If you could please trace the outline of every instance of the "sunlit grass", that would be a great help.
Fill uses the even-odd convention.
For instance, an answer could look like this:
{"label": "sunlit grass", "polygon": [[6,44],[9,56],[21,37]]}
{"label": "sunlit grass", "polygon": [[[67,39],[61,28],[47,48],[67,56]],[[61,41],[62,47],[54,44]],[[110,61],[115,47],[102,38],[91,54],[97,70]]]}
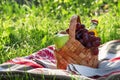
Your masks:
{"label": "sunlit grass", "polygon": [[94,3],[94,5],[90,7],[88,6],[91,5],[91,4],[83,0],[81,4],[79,1],[73,2],[72,2],[68,0],[68,2],[55,2],[51,1],[46,3],[47,2],[43,1],[36,7],[33,3],[31,6],[23,5],[19,5],[12,0],[11,2],[7,1],[1,0],[0,7],[1,11],[0,12],[0,54],[1,58],[0,59],[0,63],[2,63],[10,59],[17,57],[26,56],[43,48],[53,44],[53,37],[58,31],[67,29],[69,25],[69,21],[72,15],[76,14],[80,15],[82,23],[86,25],[86,28],[89,28],[91,19],[98,19],[99,23],[98,27],[97,28],[98,33],[101,38],[102,42],[102,44],[108,41],[120,38],[119,33],[120,21],[119,16],[120,18],[120,11],[118,11],[117,5],[114,4],[110,2],[107,3],[110,5],[109,11],[107,13],[100,11],[103,13],[98,12],[96,13],[101,13],[98,15],[92,14],[92,11],[101,9],[100,8],[100,5],[104,4],[101,2],[97,2],[97,3],[93,1]]}

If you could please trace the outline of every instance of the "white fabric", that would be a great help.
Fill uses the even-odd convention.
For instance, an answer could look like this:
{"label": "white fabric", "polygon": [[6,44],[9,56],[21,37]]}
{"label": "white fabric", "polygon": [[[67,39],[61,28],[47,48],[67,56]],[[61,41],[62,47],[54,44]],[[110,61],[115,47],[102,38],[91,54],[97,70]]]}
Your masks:
{"label": "white fabric", "polygon": [[4,68],[0,67],[0,71],[4,70]]}
{"label": "white fabric", "polygon": [[[99,68],[93,68],[85,66],[74,64],[72,64],[68,65],[72,67],[70,67],[72,72],[72,69],[73,71],[76,70],[75,71],[82,75],[89,77],[96,76],[96,75],[99,76],[109,75],[110,73],[120,71],[120,61],[114,62],[103,61],[100,65]],[[74,70],[73,69],[74,66],[75,69]]]}

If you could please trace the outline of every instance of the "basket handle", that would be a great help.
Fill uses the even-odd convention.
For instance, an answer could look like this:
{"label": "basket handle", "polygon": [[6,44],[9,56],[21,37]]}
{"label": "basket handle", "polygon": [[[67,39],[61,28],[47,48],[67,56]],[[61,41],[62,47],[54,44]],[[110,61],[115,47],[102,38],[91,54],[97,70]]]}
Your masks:
{"label": "basket handle", "polygon": [[73,15],[70,21],[69,30],[69,34],[70,38],[76,39],[75,38],[75,36],[76,26],[78,22],[81,24],[80,17],[78,15],[74,15],[74,17]]}

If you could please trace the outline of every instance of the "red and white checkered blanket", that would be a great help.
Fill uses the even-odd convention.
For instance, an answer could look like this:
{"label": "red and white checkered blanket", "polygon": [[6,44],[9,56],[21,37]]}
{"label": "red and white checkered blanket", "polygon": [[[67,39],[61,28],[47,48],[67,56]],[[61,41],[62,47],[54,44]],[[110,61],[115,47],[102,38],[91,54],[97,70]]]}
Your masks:
{"label": "red and white checkered blanket", "polygon": [[[6,62],[2,64],[1,63],[0,70],[0,71],[19,70],[23,70],[23,67],[26,67],[27,72],[39,73],[43,73],[47,75],[51,75],[54,74],[66,76],[71,76],[71,74],[78,77],[83,77],[83,76],[87,78],[85,79],[94,79],[102,77],[108,77],[112,74],[116,73],[120,73],[120,56],[114,56],[117,54],[112,53],[105,54],[108,56],[103,56],[103,58],[101,58],[100,59],[99,67],[97,68],[92,68],[85,66],[74,64],[69,64],[67,68],[67,70],[61,70],[56,69],[56,62],[54,54],[54,46],[49,46],[47,47],[42,49],[28,56],[15,58]],[[100,53],[98,54],[102,54],[104,49],[105,50],[107,50],[103,47],[101,48],[100,49]],[[8,69],[8,67],[6,68],[4,67],[6,64],[10,66]],[[11,66],[15,64],[17,66]],[[108,45],[103,45],[106,46]],[[107,59],[109,60],[104,60]],[[116,53],[118,54],[120,53]],[[99,56],[101,57],[101,55]]]}

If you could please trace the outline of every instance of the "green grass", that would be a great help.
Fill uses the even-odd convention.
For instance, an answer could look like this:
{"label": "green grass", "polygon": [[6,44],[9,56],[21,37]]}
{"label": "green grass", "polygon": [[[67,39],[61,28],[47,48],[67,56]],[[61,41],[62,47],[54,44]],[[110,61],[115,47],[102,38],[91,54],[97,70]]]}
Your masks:
{"label": "green grass", "polygon": [[[38,50],[53,44],[53,37],[58,31],[67,29],[69,25],[69,21],[71,17],[71,16],[75,14],[80,15],[82,23],[86,25],[86,28],[89,28],[91,19],[98,19],[99,23],[98,27],[97,28],[98,33],[101,38],[102,42],[102,44],[108,41],[116,39],[120,39],[119,33],[120,23],[120,9],[119,11],[120,3],[116,0],[101,0],[97,2],[93,0],[87,0],[89,1],[83,0],[79,1],[65,0],[66,1],[58,0],[41,0],[40,2],[36,2],[39,4],[30,3],[26,1],[26,4],[22,4],[20,5],[13,1],[15,0],[1,0],[0,3],[0,58],[0,63],[2,63],[10,59],[17,57],[26,56],[31,54],[34,52],[38,51]],[[35,1],[37,0],[32,0]],[[107,12],[105,11],[108,10]]]}

